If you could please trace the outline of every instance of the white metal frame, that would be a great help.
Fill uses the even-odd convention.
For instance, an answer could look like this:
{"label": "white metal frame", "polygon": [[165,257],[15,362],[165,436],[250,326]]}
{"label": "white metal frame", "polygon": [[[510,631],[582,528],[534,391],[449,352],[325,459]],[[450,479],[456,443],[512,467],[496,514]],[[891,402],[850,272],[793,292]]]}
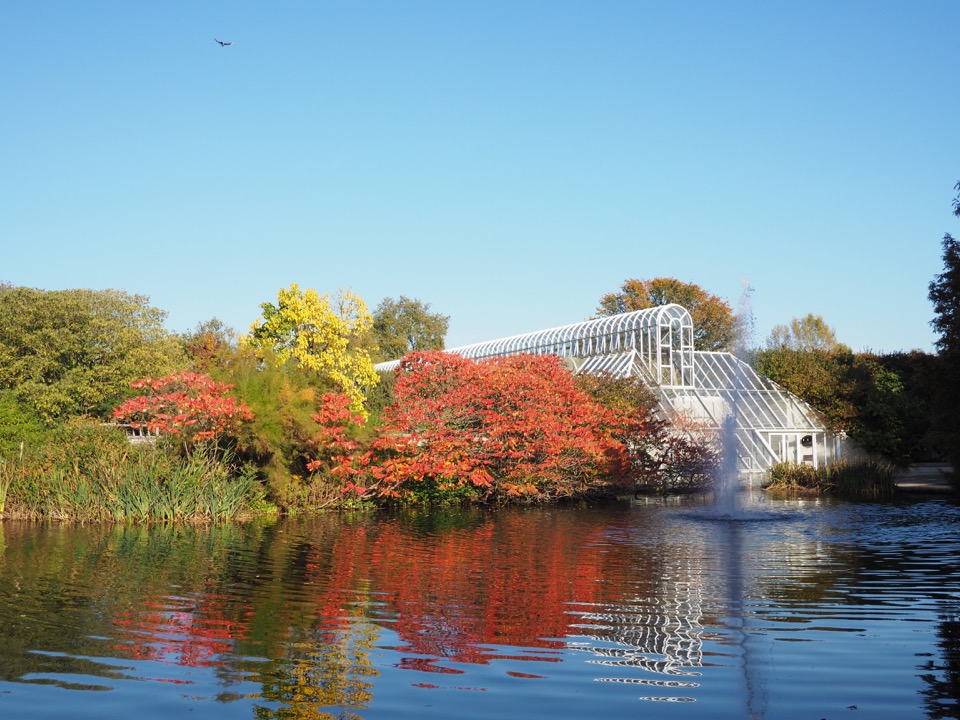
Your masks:
{"label": "white metal frame", "polygon": [[[604,317],[550,329],[448,349],[447,352],[478,360],[520,354],[548,354],[574,358],[603,357],[633,352],[650,374],[650,379],[662,386],[691,386],[694,381],[693,323],[688,311],[676,303],[663,306]],[[399,360],[376,365],[378,371],[390,371],[398,365]]]}

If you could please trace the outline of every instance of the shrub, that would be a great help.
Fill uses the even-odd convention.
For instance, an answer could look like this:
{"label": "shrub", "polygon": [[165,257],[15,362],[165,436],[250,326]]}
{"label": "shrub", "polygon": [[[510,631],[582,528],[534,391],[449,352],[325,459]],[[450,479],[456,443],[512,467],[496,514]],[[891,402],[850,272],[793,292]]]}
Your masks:
{"label": "shrub", "polygon": [[772,467],[769,474],[770,481],[767,490],[791,493],[810,494],[823,494],[848,499],[883,499],[891,497],[895,491],[894,468],[888,461],[872,459],[855,463],[839,463],[826,467],[815,468],[810,465],[800,465],[792,463],[781,463]]}
{"label": "shrub", "polygon": [[399,368],[395,387],[396,403],[384,409],[381,432],[367,447],[343,448],[328,471],[361,496],[392,500],[458,501],[467,498],[495,502],[515,500],[539,501],[633,488],[633,474],[628,439],[640,439],[644,426],[636,419],[603,406],[574,385],[573,378],[556,357],[525,355],[477,361],[439,352],[408,355]]}
{"label": "shrub", "polygon": [[159,378],[146,377],[130,383],[132,388],[143,391],[141,395],[129,399],[112,411],[116,422],[128,423],[135,428],[145,427],[152,433],[179,436],[185,448],[204,442],[218,443],[224,436],[237,434],[243,422],[253,419],[253,414],[245,403],[226,394],[234,386],[216,381],[204,373],[183,372]]}
{"label": "shrub", "polygon": [[40,444],[48,431],[45,424],[37,414],[26,405],[18,401],[12,391],[0,391],[0,458],[12,459],[20,455],[22,447],[30,447]]}

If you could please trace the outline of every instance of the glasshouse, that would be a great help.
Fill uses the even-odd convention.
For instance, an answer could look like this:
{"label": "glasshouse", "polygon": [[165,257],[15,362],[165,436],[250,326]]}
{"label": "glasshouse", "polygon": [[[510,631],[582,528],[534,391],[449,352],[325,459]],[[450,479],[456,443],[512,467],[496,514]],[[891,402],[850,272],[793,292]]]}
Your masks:
{"label": "glasshouse", "polygon": [[[760,475],[777,462],[788,461],[817,467],[833,463],[839,452],[839,439],[831,434],[808,404],[755,371],[732,353],[695,351],[693,344],[694,328],[689,311],[677,304],[668,305],[599,318],[569,325],[445,350],[468,358],[481,359],[525,353],[557,355],[566,359],[574,372],[607,373],[618,376],[638,375],[657,395],[661,410],[677,427],[689,432],[718,432],[729,419],[736,426],[738,469],[745,475]],[[379,372],[396,368],[398,361],[378,364]]]}

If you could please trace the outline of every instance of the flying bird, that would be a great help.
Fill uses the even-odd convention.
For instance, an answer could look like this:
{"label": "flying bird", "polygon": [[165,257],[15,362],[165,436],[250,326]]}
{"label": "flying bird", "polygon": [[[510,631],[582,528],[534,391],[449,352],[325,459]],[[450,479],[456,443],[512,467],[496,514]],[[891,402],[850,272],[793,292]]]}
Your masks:
{"label": "flying bird", "polygon": [[217,42],[221,47],[225,47],[230,45],[233,43],[230,41],[221,41],[215,38],[215,42]]}

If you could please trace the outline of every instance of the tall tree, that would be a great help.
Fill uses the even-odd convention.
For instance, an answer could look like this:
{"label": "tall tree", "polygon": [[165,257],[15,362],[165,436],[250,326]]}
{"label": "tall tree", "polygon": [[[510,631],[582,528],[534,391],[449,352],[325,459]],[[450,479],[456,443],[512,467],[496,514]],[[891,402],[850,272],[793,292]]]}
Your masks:
{"label": "tall tree", "polygon": [[350,398],[354,411],[362,411],[366,393],[378,380],[366,343],[372,323],[372,318],[363,299],[350,291],[342,291],[332,301],[329,294],[320,295],[313,289],[303,290],[295,283],[288,289],[280,288],[276,305],[268,302],[261,304],[263,316],[252,325],[249,340],[250,345],[271,349],[282,362],[293,361],[302,368],[314,372],[321,380],[330,382]]}
{"label": "tall tree", "polygon": [[127,395],[130,382],[145,375],[168,374],[185,366],[185,358],[176,337],[166,331],[163,325],[167,313],[149,305],[149,298],[116,290],[74,290],[52,291],[7,286],[0,294],[0,389],[11,389],[19,401],[32,408],[47,422],[85,414],[105,417],[115,402]]}
{"label": "tall tree", "polygon": [[[940,335],[935,345],[942,351],[953,351],[960,352],[960,243],[947,232],[942,241],[944,271],[936,276],[929,286],[929,298],[933,304],[936,316],[930,323]],[[954,214],[960,218],[960,181],[955,187],[959,195],[953,200]]]}
{"label": "tall tree", "polygon": [[[960,468],[960,428],[957,424],[957,408],[960,404],[960,244],[947,232],[942,241],[944,271],[936,276],[929,286],[929,298],[934,305],[935,317],[930,323],[940,335],[936,342],[939,353],[937,360],[938,369],[936,381],[937,392],[932,401],[930,443],[950,458],[956,468]],[[959,194],[953,201],[954,216],[960,217],[960,181],[955,187]]]}
{"label": "tall tree", "polygon": [[793,318],[788,325],[778,325],[773,328],[766,342],[768,349],[784,349],[806,351],[834,351],[842,347],[837,341],[835,332],[820,315],[815,315],[811,313],[801,318]]}
{"label": "tall tree", "polygon": [[731,306],[719,297],[711,294],[698,285],[684,282],[671,278],[655,278],[650,280],[626,279],[618,292],[609,293],[601,297],[597,312],[601,315],[611,315],[675,303],[684,307],[690,312],[694,327],[694,345],[699,350],[729,350],[736,338],[737,322]]}
{"label": "tall tree", "polygon": [[410,353],[444,349],[444,342],[449,322],[449,316],[430,312],[430,303],[424,303],[417,299],[411,299],[401,295],[399,299],[385,298],[379,303],[373,314],[373,333],[380,350],[381,357],[385,360],[398,359]]}
{"label": "tall tree", "polygon": [[198,323],[193,331],[183,334],[181,338],[187,353],[198,371],[207,371],[212,367],[222,363],[233,353],[237,350],[237,333],[218,318],[214,317],[207,321]]}

